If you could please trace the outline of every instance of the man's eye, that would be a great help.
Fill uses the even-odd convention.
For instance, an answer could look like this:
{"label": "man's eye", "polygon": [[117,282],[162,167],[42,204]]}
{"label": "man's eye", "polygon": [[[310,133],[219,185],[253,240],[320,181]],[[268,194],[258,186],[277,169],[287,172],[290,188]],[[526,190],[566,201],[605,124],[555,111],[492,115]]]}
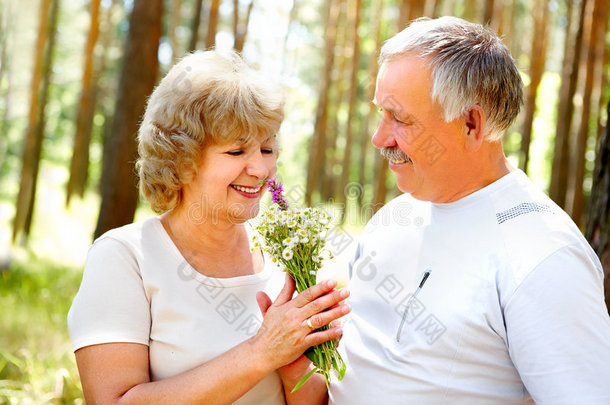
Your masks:
{"label": "man's eye", "polygon": [[392,115],[393,120],[398,123],[401,124],[406,125],[408,124],[404,121],[403,121],[394,115]]}
{"label": "man's eye", "polygon": [[237,150],[233,151],[230,151],[226,153],[230,155],[233,156],[239,156],[243,154],[243,151],[241,150]]}

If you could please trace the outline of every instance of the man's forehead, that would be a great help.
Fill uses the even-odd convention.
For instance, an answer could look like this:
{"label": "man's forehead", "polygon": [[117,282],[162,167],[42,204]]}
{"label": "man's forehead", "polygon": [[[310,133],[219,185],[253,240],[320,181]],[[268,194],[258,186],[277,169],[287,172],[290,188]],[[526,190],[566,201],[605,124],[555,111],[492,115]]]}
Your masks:
{"label": "man's forehead", "polygon": [[376,83],[375,95],[372,101],[378,107],[396,114],[397,115],[404,113],[407,98],[412,101],[412,99],[425,102],[424,98],[429,97],[431,93],[430,70],[422,58],[415,56],[406,56],[398,59],[394,59],[383,63],[380,68]]}

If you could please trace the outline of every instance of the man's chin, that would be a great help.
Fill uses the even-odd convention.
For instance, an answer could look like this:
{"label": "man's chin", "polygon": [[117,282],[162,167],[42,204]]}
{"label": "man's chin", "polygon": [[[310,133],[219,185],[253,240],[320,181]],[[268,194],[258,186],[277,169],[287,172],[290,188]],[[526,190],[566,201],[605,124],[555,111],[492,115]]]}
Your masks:
{"label": "man's chin", "polygon": [[425,201],[429,201],[430,199],[417,190],[417,188],[412,185],[406,184],[401,184],[401,182],[397,182],[397,187],[400,191],[400,192],[404,194],[408,194],[412,197],[418,200]]}

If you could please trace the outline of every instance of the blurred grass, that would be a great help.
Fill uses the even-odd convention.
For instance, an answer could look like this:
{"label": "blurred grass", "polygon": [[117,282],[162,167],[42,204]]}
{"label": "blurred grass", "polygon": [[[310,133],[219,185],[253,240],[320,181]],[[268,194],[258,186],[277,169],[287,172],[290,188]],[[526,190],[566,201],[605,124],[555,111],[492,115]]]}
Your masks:
{"label": "blurred grass", "polygon": [[68,335],[66,317],[73,298],[77,291],[82,273],[80,269],[68,267],[48,262],[29,253],[27,258],[13,261],[8,268],[1,269],[0,298],[0,306],[2,310],[0,318],[0,404],[84,404],[78,374]]}

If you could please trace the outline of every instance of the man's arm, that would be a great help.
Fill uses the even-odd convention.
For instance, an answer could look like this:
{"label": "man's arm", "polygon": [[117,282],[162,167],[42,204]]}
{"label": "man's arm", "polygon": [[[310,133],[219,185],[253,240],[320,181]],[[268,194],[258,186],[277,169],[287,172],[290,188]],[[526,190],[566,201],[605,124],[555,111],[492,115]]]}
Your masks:
{"label": "man's arm", "polygon": [[603,298],[603,277],[598,266],[587,254],[580,245],[576,244],[561,249],[549,256],[534,269],[516,290],[504,309],[509,351],[511,357],[527,389],[536,403],[541,404],[606,404],[610,403],[610,385],[608,381],[610,374],[610,320]]}

